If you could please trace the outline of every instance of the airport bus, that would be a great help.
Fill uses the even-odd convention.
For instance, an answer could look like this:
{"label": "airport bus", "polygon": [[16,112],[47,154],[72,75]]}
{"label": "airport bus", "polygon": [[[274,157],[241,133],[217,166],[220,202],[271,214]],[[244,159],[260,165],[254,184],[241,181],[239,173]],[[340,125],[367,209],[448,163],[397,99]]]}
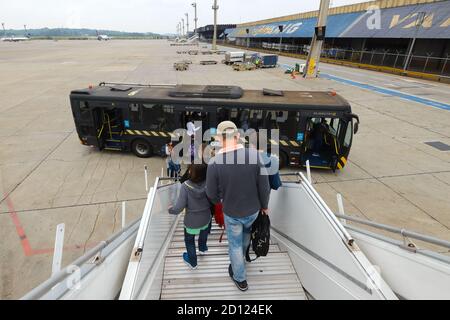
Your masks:
{"label": "airport bus", "polygon": [[268,144],[276,144],[279,149],[280,166],[304,166],[308,159],[312,168],[341,169],[346,165],[354,135],[358,131],[359,117],[352,113],[351,106],[345,99],[333,92],[260,90],[244,90],[237,86],[195,85],[144,85],[134,84],[100,83],[100,85],[70,92],[70,100],[76,129],[82,145],[93,146],[101,150],[132,151],[136,156],[144,158],[154,155],[163,155],[164,145],[174,139],[174,129],[185,128],[189,121],[201,121],[203,131],[210,129],[214,130],[220,121],[231,120],[242,130],[253,129],[279,129],[279,140],[268,139]]}

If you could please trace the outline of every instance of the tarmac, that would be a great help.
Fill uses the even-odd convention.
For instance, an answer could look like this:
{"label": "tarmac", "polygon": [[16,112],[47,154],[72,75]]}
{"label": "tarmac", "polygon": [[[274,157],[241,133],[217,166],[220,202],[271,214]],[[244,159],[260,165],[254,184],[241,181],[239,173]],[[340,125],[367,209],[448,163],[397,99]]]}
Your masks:
{"label": "tarmac", "polygon": [[[145,201],[144,165],[148,166],[150,184],[160,173],[166,162],[161,158],[139,159],[132,154],[97,150],[80,144],[74,126],[69,100],[69,91],[105,81],[114,82],[168,84],[233,84],[248,89],[319,90],[333,90],[348,100],[361,120],[359,132],[355,135],[348,163],[344,170],[335,172],[318,170],[312,171],[315,187],[331,208],[337,212],[336,193],[342,193],[346,213],[450,241],[450,151],[441,151],[425,143],[437,141],[450,145],[450,89],[450,85],[334,65],[321,64],[321,78],[306,80],[298,76],[294,79],[284,72],[284,68],[299,61],[281,56],[279,68],[240,72],[220,63],[224,56],[176,54],[193,47],[176,47],[164,40],[69,41],[33,41],[14,43],[0,43],[0,234],[3,240],[0,245],[0,299],[17,299],[50,276],[56,225],[65,222],[65,233],[63,265],[67,265],[86,251],[121,228],[121,201],[127,202],[127,224],[140,217]],[[187,71],[175,71],[172,63],[186,59],[193,60]],[[218,60],[218,65],[200,65],[200,60]],[[291,168],[287,171],[304,170]]]}

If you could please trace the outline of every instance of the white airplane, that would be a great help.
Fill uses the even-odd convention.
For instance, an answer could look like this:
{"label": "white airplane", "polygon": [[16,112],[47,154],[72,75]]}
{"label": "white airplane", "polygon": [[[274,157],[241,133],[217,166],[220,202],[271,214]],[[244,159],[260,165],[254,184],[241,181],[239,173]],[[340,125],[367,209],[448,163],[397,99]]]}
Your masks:
{"label": "white airplane", "polygon": [[98,33],[98,30],[97,33],[97,39],[100,41],[107,41],[111,39],[108,35],[104,35],[104,34],[102,35]]}
{"label": "white airplane", "polygon": [[102,41],[102,40],[106,41],[112,39],[108,36],[106,35],[100,35],[96,38],[100,41]]}
{"label": "white airplane", "polygon": [[26,41],[30,40],[30,37],[17,37],[14,36],[10,37],[5,37],[0,39],[1,41],[8,42],[13,42]]}

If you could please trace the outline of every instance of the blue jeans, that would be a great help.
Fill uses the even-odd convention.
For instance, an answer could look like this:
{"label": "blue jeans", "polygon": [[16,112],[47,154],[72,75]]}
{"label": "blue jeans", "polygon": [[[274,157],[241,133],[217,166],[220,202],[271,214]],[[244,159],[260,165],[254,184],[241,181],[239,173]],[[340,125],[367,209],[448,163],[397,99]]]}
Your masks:
{"label": "blue jeans", "polygon": [[[196,243],[195,245],[195,235],[188,234],[184,228],[184,230],[185,244],[189,259],[189,260],[192,265],[192,266],[196,266],[197,264]],[[202,230],[201,229],[198,240],[199,248],[200,251],[205,251],[206,249],[206,245],[209,232],[209,228]]]}
{"label": "blue jeans", "polygon": [[247,217],[239,218],[235,218],[224,214],[225,225],[227,232],[229,251],[229,256],[233,272],[233,279],[239,282],[246,280],[245,259],[245,255],[247,248],[250,243],[251,230],[253,222],[257,219],[259,211]]}

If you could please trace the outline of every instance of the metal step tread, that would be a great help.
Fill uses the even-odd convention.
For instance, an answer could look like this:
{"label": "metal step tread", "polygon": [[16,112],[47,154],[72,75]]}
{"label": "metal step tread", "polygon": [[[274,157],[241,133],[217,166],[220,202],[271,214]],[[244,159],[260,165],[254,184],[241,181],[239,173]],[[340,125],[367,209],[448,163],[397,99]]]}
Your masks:
{"label": "metal step tread", "polygon": [[248,300],[259,299],[305,300],[306,296],[287,252],[280,252],[279,246],[272,243],[268,256],[246,264],[247,274],[247,280],[249,284],[249,291],[241,292],[235,285],[228,274],[229,257],[227,243],[213,245],[208,241],[209,252],[203,256],[198,256],[198,266],[197,270],[191,270],[184,262],[181,257],[181,253],[185,251],[184,242],[177,241],[178,246],[170,248],[165,259],[165,263],[161,295],[161,299],[169,299],[173,300],[184,299],[202,300],[207,299],[219,299],[223,300],[234,299],[244,299]]}
{"label": "metal step tread", "polygon": [[[208,243],[208,250],[207,254],[210,255],[224,255],[228,254],[228,246],[223,244],[219,245],[211,245],[211,243]],[[183,246],[177,247],[173,247],[169,249],[166,255],[166,257],[180,257],[186,250],[183,242]],[[278,245],[272,244],[269,248],[269,253],[276,252],[280,252]]]}

